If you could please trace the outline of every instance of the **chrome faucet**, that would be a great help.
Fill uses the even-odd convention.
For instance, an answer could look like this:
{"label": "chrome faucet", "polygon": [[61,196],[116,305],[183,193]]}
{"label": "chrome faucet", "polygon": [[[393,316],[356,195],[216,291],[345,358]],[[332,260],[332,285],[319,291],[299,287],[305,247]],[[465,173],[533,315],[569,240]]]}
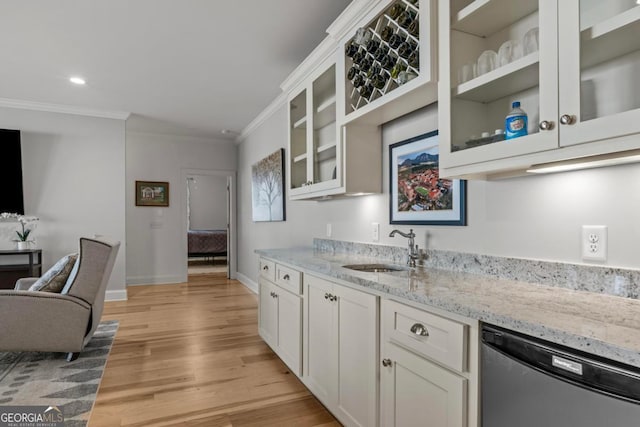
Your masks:
{"label": "chrome faucet", "polygon": [[390,232],[389,237],[394,237],[397,233],[404,237],[409,239],[408,243],[409,249],[409,253],[407,263],[408,267],[416,267],[416,261],[419,256],[418,247],[415,243],[415,234],[411,228],[409,233],[405,233],[399,230],[395,229]]}

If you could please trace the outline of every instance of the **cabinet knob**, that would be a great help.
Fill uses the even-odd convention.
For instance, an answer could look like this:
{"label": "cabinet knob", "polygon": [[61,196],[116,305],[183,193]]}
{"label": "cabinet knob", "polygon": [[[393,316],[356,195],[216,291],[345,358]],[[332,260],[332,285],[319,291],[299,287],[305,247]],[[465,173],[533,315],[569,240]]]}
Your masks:
{"label": "cabinet knob", "polygon": [[542,130],[552,130],[554,126],[554,123],[551,121],[544,120],[539,123],[539,128]]}
{"label": "cabinet knob", "polygon": [[561,116],[560,120],[561,124],[565,125],[569,125],[574,124],[575,120],[575,116],[565,114]]}
{"label": "cabinet knob", "polygon": [[269,269],[270,268],[266,265],[264,265],[262,269],[265,271],[268,271]]}
{"label": "cabinet knob", "polygon": [[386,358],[385,357],[382,361],[382,365],[385,367],[388,367],[392,365],[392,361],[390,359]]}
{"label": "cabinet knob", "polygon": [[283,280],[290,280],[290,276],[287,274],[286,273],[283,277]]}
{"label": "cabinet knob", "polygon": [[335,301],[337,300],[337,296],[330,294],[329,296],[329,300],[331,301]]}
{"label": "cabinet knob", "polygon": [[410,331],[416,335],[421,336],[429,336],[429,334],[425,326],[419,323],[415,323],[417,324],[412,325],[410,329]]}
{"label": "cabinet knob", "polygon": [[329,299],[329,294],[327,293],[325,293],[324,297],[325,299]]}

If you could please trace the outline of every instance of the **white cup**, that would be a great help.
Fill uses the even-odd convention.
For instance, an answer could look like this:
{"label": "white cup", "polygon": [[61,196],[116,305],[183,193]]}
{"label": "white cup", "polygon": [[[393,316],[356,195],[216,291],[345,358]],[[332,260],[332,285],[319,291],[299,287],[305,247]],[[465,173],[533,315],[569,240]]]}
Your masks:
{"label": "white cup", "polygon": [[500,67],[508,64],[509,63],[522,57],[522,51],[520,42],[516,40],[508,40],[502,44],[499,50],[498,55],[498,66]]}
{"label": "white cup", "polygon": [[527,55],[532,53],[538,51],[539,47],[539,31],[538,27],[534,27],[525,33],[522,43],[523,47],[523,54]]}
{"label": "white cup", "polygon": [[482,53],[479,57],[477,63],[477,75],[479,76],[494,70],[496,68],[498,60],[498,56],[496,52],[491,50],[487,50]]}
{"label": "white cup", "polygon": [[458,71],[458,83],[461,84],[471,80],[476,77],[476,63],[468,63],[470,64],[465,64],[460,67]]}

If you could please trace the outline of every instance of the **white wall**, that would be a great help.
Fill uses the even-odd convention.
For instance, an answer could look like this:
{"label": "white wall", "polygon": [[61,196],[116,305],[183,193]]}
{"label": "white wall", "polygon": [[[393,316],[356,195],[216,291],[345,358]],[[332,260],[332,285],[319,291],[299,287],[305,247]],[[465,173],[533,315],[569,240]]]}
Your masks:
{"label": "white wall", "polygon": [[226,194],[227,180],[225,176],[207,175],[187,175],[192,179],[187,182],[190,194],[189,202],[190,222],[190,229],[199,230],[213,230],[226,229],[227,219],[227,211]]}
{"label": "white wall", "polygon": [[[580,237],[582,224],[608,226],[609,249],[607,265],[630,268],[639,268],[640,225],[636,218],[640,209],[640,164],[538,176],[533,176],[497,181],[471,181],[468,185],[468,226],[415,226],[419,246],[435,249],[576,263],[580,263]],[[370,223],[380,222],[380,244],[406,246],[405,239],[387,237],[392,228],[406,229],[410,227],[389,225],[388,164],[388,145],[437,128],[437,106],[430,106],[389,123],[383,126],[383,194],[363,197],[322,202],[287,200],[287,221],[279,223],[252,223],[251,218],[251,164],[280,147],[286,147],[286,110],[284,106],[240,144],[238,156],[239,274],[255,282],[258,276],[257,257],[253,252],[256,248],[268,248],[310,245],[313,237],[324,237],[326,223],[332,223],[333,239],[366,242],[371,242]]]}
{"label": "white wall", "polygon": [[[125,238],[125,122],[121,120],[104,119],[74,115],[6,108],[0,108],[0,128],[21,129],[24,193],[26,214],[41,217],[33,236],[36,240],[36,246],[43,249],[43,270],[47,269],[60,258],[69,253],[78,251],[78,238],[101,234],[122,242],[108,287],[108,297],[124,297],[126,248],[124,244]],[[17,224],[4,223],[1,228],[0,249],[13,249],[15,244],[8,240]]]}
{"label": "white wall", "polygon": [[[198,174],[193,170],[233,170],[236,163],[236,147],[231,141],[217,141],[201,138],[143,133],[127,132],[126,167],[126,221],[128,254],[126,275],[128,284],[155,283],[172,283],[185,281],[187,277],[187,265],[186,228],[186,171],[189,175]],[[135,180],[158,181],[168,181],[170,185],[170,207],[135,207]]]}

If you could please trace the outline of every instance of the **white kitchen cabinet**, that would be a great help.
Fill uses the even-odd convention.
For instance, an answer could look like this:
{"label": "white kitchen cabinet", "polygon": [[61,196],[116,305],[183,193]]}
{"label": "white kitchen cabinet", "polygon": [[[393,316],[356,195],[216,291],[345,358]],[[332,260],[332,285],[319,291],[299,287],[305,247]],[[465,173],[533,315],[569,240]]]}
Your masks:
{"label": "white kitchen cabinet", "polygon": [[477,322],[468,324],[384,299],[381,304],[380,424],[386,426],[410,427],[427,425],[431,427],[469,427],[478,425],[478,403]]}
{"label": "white kitchen cabinet", "polygon": [[300,199],[318,199],[338,195],[350,195],[358,193],[377,193],[381,191],[381,171],[370,173],[381,168],[381,140],[380,129],[376,126],[353,126],[348,129],[339,122],[337,110],[336,53],[334,52],[324,61],[293,91],[288,104],[289,112],[288,117],[289,139],[288,161],[289,167],[289,198],[293,200]]}
{"label": "white kitchen cabinet", "polygon": [[305,275],[305,358],[303,382],[343,424],[350,426],[378,426],[378,368],[377,363],[378,347],[377,343],[378,325],[377,296],[358,291],[309,275]]}
{"label": "white kitchen cabinet", "polygon": [[[445,176],[466,177],[483,176],[527,169],[533,165],[640,148],[640,100],[635,94],[640,86],[633,70],[640,66],[640,6],[629,0],[602,2],[591,0],[526,0],[515,2],[504,0],[481,0],[454,2],[440,0],[439,5],[439,119],[441,171]],[[488,50],[498,52],[502,44],[510,40],[521,43],[526,32],[539,27],[539,49],[528,52],[519,51],[522,56],[508,63],[498,64],[495,69],[466,81],[460,77],[462,67],[474,64],[482,52]],[[519,101],[528,115],[528,135],[509,140],[481,137],[485,131],[491,135],[497,129],[504,129],[504,121],[513,101]]]}
{"label": "white kitchen cabinet", "polygon": [[[270,281],[265,276],[271,277],[271,270],[263,270],[259,282],[259,334],[274,351],[297,376],[302,376],[302,297]],[[279,265],[272,263],[271,268],[278,270]],[[261,265],[265,265],[261,259]]]}

